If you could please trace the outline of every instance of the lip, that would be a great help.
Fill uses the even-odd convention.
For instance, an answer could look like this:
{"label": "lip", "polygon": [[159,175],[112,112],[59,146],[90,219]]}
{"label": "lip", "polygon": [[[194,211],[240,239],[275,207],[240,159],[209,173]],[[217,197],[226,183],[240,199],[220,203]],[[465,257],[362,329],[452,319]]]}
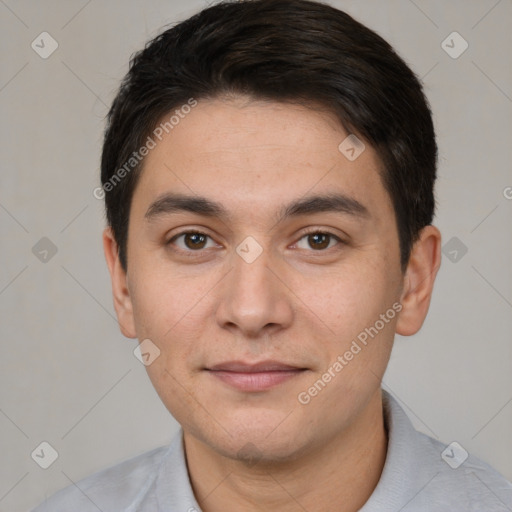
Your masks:
{"label": "lip", "polygon": [[248,392],[258,392],[267,390],[294,378],[308,369],[274,361],[264,361],[256,363],[247,363],[240,361],[231,361],[218,364],[206,369],[212,376],[233,387],[241,391]]}
{"label": "lip", "polygon": [[305,368],[287,364],[272,360],[267,360],[255,363],[248,363],[241,361],[233,361],[223,362],[207,368],[209,371],[221,371],[243,373],[254,373],[278,371],[284,371],[304,369]]}

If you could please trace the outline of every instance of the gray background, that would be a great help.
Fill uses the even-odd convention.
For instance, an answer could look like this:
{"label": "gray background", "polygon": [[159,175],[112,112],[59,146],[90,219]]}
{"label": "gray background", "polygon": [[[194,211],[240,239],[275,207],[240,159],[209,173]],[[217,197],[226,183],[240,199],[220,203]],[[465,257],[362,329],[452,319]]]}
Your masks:
{"label": "gray background", "polygon": [[[158,33],[163,25],[184,19],[205,5],[204,1],[58,1],[0,0],[1,56],[0,94],[2,154],[0,180],[0,303],[1,307],[0,408],[0,511],[17,512],[31,508],[58,489],[104,467],[168,442],[177,426],[157,397],[142,366],[132,353],[137,343],[120,335],[113,310],[109,278],[102,251],[103,205],[91,193],[99,183],[98,168],[104,117],[132,53]],[[448,243],[435,287],[430,313],[421,331],[411,339],[398,336],[385,381],[385,387],[401,401],[417,428],[447,443],[455,440],[512,479],[512,346],[511,342],[512,309],[512,199],[511,151],[512,75],[512,4],[510,0],[444,0],[342,1],[331,1],[384,36],[423,79],[434,113],[440,148],[437,225]],[[30,455],[42,441],[50,442],[60,456],[47,470],[40,468]],[[440,45],[455,30],[469,43],[469,48],[455,60]],[[45,30],[58,42],[58,49],[45,60],[30,45]],[[51,240],[58,252],[47,256],[32,249],[43,236]],[[447,42],[458,50],[462,41]]]}

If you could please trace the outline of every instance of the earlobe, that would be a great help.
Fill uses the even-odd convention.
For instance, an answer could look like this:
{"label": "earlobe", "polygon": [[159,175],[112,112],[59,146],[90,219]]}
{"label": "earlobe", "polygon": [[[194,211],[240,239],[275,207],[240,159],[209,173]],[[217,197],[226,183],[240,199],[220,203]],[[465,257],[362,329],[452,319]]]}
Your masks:
{"label": "earlobe", "polygon": [[421,327],[427,315],[433,290],[434,283],[441,261],[441,232],[434,226],[430,225],[423,228],[418,239],[412,249],[404,280],[404,285],[400,300],[402,307],[396,326],[396,332],[401,335],[408,336],[415,334]]}
{"label": "earlobe", "polygon": [[111,228],[107,226],[103,233],[103,245],[105,257],[111,278],[113,300],[121,332],[125,336],[129,338],[137,338],[133,313],[133,307],[127,281],[127,276],[120,262],[118,254],[118,247]]}

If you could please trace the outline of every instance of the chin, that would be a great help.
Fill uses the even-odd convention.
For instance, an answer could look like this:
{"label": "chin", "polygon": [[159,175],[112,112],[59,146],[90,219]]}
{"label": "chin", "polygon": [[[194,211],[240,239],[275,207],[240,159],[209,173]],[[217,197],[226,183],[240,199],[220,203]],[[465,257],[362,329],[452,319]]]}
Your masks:
{"label": "chin", "polygon": [[252,437],[236,437],[225,443],[220,440],[213,440],[209,447],[218,453],[230,459],[246,463],[248,466],[277,464],[297,459],[306,449],[299,440],[277,436],[271,440],[261,435]]}
{"label": "chin", "polygon": [[245,462],[249,465],[279,463],[296,459],[315,445],[315,431],[308,431],[308,424],[302,425],[288,420],[292,419],[293,413],[287,417],[290,411],[264,411],[259,413],[255,410],[229,418],[219,417],[218,423],[210,421],[207,426],[189,426],[189,432],[212,450],[227,458]]}

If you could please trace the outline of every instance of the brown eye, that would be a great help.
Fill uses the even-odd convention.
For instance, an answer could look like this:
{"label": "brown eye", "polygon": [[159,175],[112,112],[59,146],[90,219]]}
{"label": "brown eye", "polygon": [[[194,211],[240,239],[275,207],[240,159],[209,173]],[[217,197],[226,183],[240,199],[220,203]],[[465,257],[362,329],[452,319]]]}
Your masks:
{"label": "brown eye", "polygon": [[324,249],[329,246],[330,238],[330,236],[326,234],[322,233],[317,233],[309,235],[308,236],[308,242],[310,246],[311,247],[315,249]]}
{"label": "brown eye", "polygon": [[202,234],[194,233],[184,234],[184,241],[186,246],[191,249],[203,249],[206,242],[206,236]]}
{"label": "brown eye", "polygon": [[[298,247],[302,249],[312,249],[316,251],[321,251],[330,248],[337,243],[331,243],[333,242],[342,243],[341,239],[329,232],[325,232],[317,231],[318,232],[309,233],[305,235],[301,238],[297,244]],[[303,240],[306,243],[302,243]]]}
{"label": "brown eye", "polygon": [[173,237],[168,243],[169,245],[176,244],[178,248],[184,251],[196,251],[200,250],[205,249],[208,242],[209,236],[203,233],[192,231],[181,233]]}

